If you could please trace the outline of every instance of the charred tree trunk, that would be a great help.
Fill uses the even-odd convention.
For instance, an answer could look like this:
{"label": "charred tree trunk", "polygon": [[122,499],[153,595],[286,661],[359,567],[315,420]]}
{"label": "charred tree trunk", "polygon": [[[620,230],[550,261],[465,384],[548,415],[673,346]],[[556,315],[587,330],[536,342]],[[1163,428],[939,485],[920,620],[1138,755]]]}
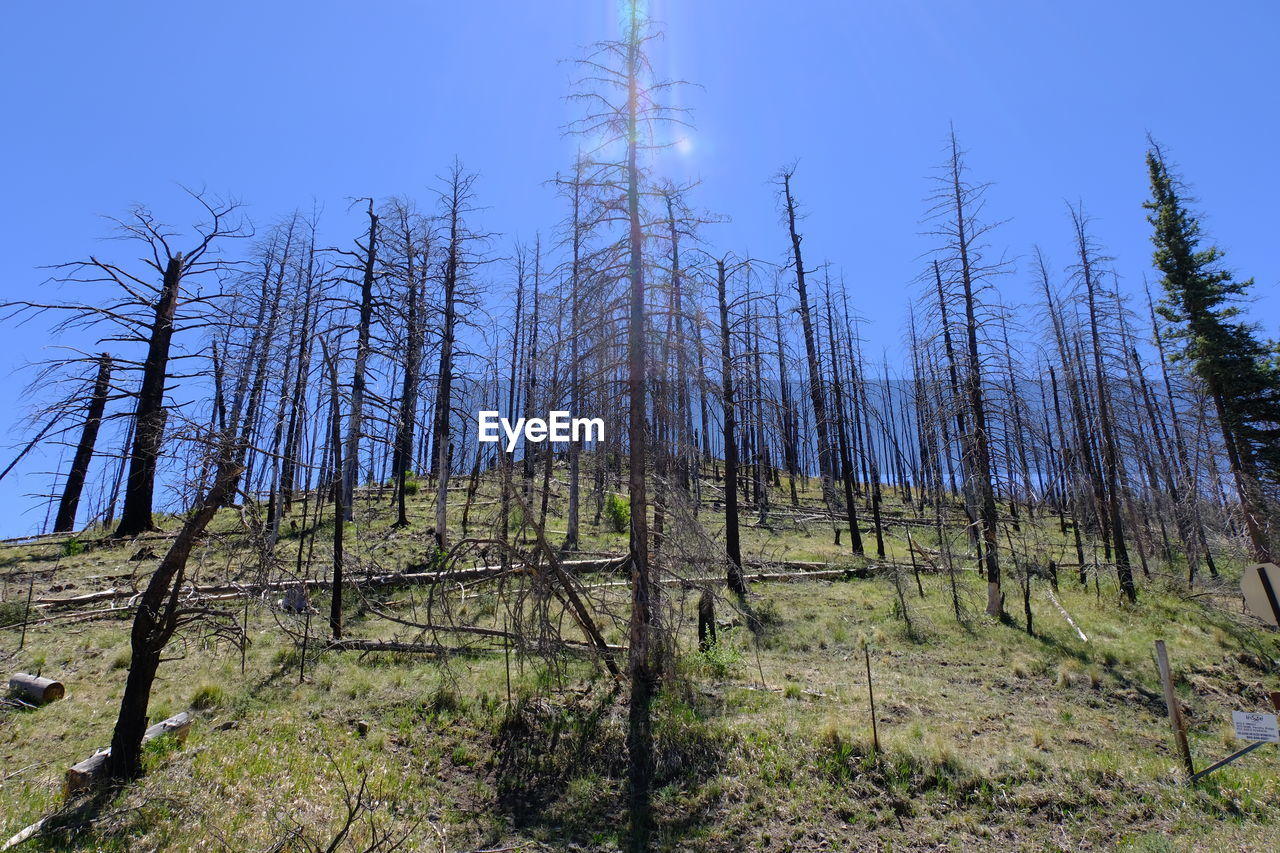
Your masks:
{"label": "charred tree trunk", "polygon": [[796,278],[796,286],[803,334],[808,362],[809,380],[811,401],[814,409],[818,451],[818,464],[826,506],[834,513],[839,503],[834,494],[832,482],[832,467],[829,436],[829,423],[823,383],[821,379],[816,340],[808,296],[806,278],[801,249],[802,238],[797,229],[797,217],[795,203],[791,191],[790,182],[793,172],[785,169],[782,173],[784,201]]}
{"label": "charred tree trunk", "polygon": [[373,296],[373,286],[376,262],[379,218],[374,212],[370,199],[367,213],[369,220],[368,244],[365,248],[358,327],[358,336],[352,382],[352,390],[347,434],[342,473],[342,495],[343,505],[342,518],[347,521],[354,521],[354,495],[358,477],[360,440],[362,436],[367,362],[370,349],[370,330],[372,322]]}
{"label": "charred tree trunk", "polygon": [[103,353],[99,358],[99,367],[90,398],[82,431],[64,487],[53,529],[55,533],[68,532],[74,529],[81,494],[92,458],[108,396],[112,363],[109,353]]}
{"label": "charred tree trunk", "polygon": [[168,260],[151,330],[134,422],[134,433],[120,522],[114,534],[117,538],[132,537],[154,529],[152,514],[156,471],[166,420],[164,401],[169,359],[182,278],[185,270],[183,256],[179,253]]}
{"label": "charred tree trunk", "polygon": [[407,297],[405,321],[406,350],[399,413],[397,420],[393,461],[393,475],[396,486],[397,514],[396,527],[408,527],[406,487],[413,447],[423,348],[425,335],[419,306],[420,302],[419,266],[416,262],[416,248],[412,228],[406,219],[404,226]]}
{"label": "charred tree trunk", "polygon": [[148,721],[147,714],[151,692],[163,651],[177,629],[197,615],[182,607],[181,592],[187,561],[194,546],[218,511],[233,496],[232,485],[238,477],[241,469],[232,441],[226,440],[219,452],[220,458],[214,483],[194,513],[185,522],[139,598],[131,632],[131,663],[113,734],[106,773],[110,778],[121,780],[136,778],[141,772],[141,748]]}
{"label": "charred tree trunk", "polygon": [[744,597],[747,591],[743,576],[740,543],[738,503],[738,456],[735,393],[732,368],[732,355],[725,261],[717,259],[717,294],[720,322],[721,360],[723,410],[723,432],[725,472],[724,482],[726,532],[726,554],[729,563],[727,585],[738,597]]}

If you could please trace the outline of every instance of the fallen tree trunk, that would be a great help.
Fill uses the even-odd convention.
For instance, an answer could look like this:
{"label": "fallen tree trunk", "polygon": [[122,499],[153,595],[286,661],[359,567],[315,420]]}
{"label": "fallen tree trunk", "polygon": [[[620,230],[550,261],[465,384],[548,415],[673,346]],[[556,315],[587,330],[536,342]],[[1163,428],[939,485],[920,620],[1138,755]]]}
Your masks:
{"label": "fallen tree trunk", "polygon": [[[435,644],[385,640],[357,639],[343,639],[330,642],[325,646],[325,650],[338,651],[381,652],[394,652],[432,656],[467,655],[497,653],[505,653],[506,647],[486,645],[452,647]],[[595,644],[580,641],[562,640],[557,644],[566,651],[576,654],[594,655],[599,649]],[[627,650],[626,646],[606,645],[608,651],[615,654],[625,654]],[[520,642],[519,647],[526,651],[536,651],[536,647]]]}
{"label": "fallen tree trunk", "polygon": [[44,817],[9,838],[1,848],[0,846],[0,851],[9,850],[16,847],[35,836],[42,830],[45,824],[50,818]]}
{"label": "fallen tree trunk", "polygon": [[65,687],[61,682],[35,675],[19,672],[10,677],[9,684],[10,690],[38,704],[46,704],[63,698],[65,694]]}
{"label": "fallen tree trunk", "polygon": [[[105,778],[106,765],[111,752],[110,748],[105,748],[67,770],[63,791],[68,798],[91,789]],[[192,722],[192,715],[188,712],[182,712],[146,729],[142,742],[144,746],[154,738],[164,735],[173,735],[181,742],[185,742]]]}
{"label": "fallen tree trunk", "polygon": [[[512,570],[495,566],[474,566],[467,568],[443,572],[404,572],[375,575],[351,581],[356,586],[371,587],[459,582],[488,579]],[[206,596],[228,595],[233,596],[281,590],[302,586],[312,589],[327,589],[332,583],[327,579],[306,579],[302,580],[286,580],[242,585],[232,584],[197,585],[192,588],[197,595]],[[33,606],[43,609],[57,609],[131,597],[137,594],[137,589],[114,587],[106,590],[66,597],[37,598],[33,600]],[[612,556],[603,558],[565,561],[560,565],[565,569],[578,573],[619,571],[625,564],[626,556]]]}

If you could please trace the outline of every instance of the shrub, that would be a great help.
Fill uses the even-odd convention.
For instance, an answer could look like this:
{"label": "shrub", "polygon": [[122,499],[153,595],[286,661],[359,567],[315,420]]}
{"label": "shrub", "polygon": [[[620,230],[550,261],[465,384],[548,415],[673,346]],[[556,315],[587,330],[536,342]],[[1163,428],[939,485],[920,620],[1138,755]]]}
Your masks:
{"label": "shrub", "polygon": [[77,538],[73,537],[62,543],[62,555],[65,557],[72,557],[83,553],[86,549],[85,543]]}
{"label": "shrub", "polygon": [[0,627],[19,624],[24,621],[26,613],[26,606],[24,602],[16,600],[10,600],[8,601],[0,601]]}
{"label": "shrub", "polygon": [[705,650],[697,653],[707,672],[714,677],[720,679],[727,678],[740,668],[743,658],[741,650],[735,645],[729,642],[725,637],[721,636]]}
{"label": "shrub", "polygon": [[206,683],[201,685],[195,690],[190,699],[190,706],[197,710],[205,710],[219,707],[225,703],[226,695],[224,689],[219,685]]}
{"label": "shrub", "polygon": [[604,513],[614,531],[618,533],[626,532],[629,528],[630,516],[630,509],[628,500],[612,493],[607,495],[604,509]]}

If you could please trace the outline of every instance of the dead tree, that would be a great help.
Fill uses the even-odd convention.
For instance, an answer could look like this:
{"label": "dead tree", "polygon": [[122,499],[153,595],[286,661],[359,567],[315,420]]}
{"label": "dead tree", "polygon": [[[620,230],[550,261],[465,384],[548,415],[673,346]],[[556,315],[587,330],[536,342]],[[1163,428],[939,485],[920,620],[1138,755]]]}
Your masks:
{"label": "dead tree", "polygon": [[595,182],[625,229],[622,254],[626,261],[627,303],[626,381],[628,408],[627,446],[629,461],[631,607],[628,672],[631,687],[627,739],[629,758],[631,850],[648,850],[651,828],[651,790],[655,771],[652,750],[651,703],[659,684],[661,646],[655,639],[659,591],[650,564],[649,513],[646,477],[649,447],[646,422],[648,381],[645,234],[642,197],[646,192],[640,157],[643,150],[663,144],[653,140],[650,130],[656,124],[681,122],[683,112],[660,101],[676,82],[653,80],[646,53],[648,43],[660,35],[635,2],[627,4],[621,39],[598,44],[592,54],[580,64],[583,74],[571,99],[586,106],[586,116],[572,126],[572,131],[605,141],[588,156],[599,174]]}
{"label": "dead tree", "polygon": [[716,259],[716,288],[719,317],[723,441],[725,473],[724,477],[725,545],[728,564],[728,588],[741,598],[746,597],[747,589],[743,576],[740,543],[738,499],[738,467],[737,410],[733,377],[733,356],[731,340],[730,303],[727,294],[727,279],[726,258]]}
{"label": "dead tree", "polygon": [[[193,549],[220,508],[234,498],[233,485],[240,477],[244,449],[238,445],[234,432],[227,432],[217,441],[215,473],[212,484],[187,518],[138,599],[130,637],[131,653],[130,666],[113,734],[106,772],[109,777],[120,780],[132,779],[140,774],[142,740],[148,724],[148,710],[151,691],[164,651],[178,631],[197,622],[228,617],[203,605],[189,605],[183,601],[182,590],[188,560]],[[228,631],[229,636],[239,637],[239,631]]]}
{"label": "dead tree", "polygon": [[358,477],[360,444],[362,436],[367,382],[366,374],[370,350],[374,286],[379,236],[379,216],[375,213],[372,199],[368,199],[367,213],[369,224],[365,245],[357,244],[357,251],[345,253],[355,258],[357,270],[361,272],[357,328],[357,340],[352,377],[350,407],[343,460],[342,493],[343,498],[342,517],[345,521],[354,521],[354,494]]}
{"label": "dead tree", "polygon": [[404,348],[402,382],[396,419],[392,467],[397,513],[396,527],[406,527],[409,523],[407,509],[407,484],[412,458],[422,361],[425,344],[425,332],[422,305],[425,272],[430,260],[430,244],[413,211],[403,202],[396,202],[393,207],[400,262],[404,285],[403,321]]}
{"label": "dead tree", "polygon": [[471,248],[472,243],[487,241],[487,235],[477,234],[468,228],[465,217],[473,211],[475,174],[467,172],[456,159],[438,194],[441,207],[445,243],[442,264],[439,358],[436,374],[436,394],[432,441],[434,452],[433,475],[436,481],[435,536],[437,549],[448,548],[448,490],[452,462],[451,428],[455,366],[460,309],[468,307],[469,293],[465,285],[469,269],[482,262]]}
{"label": "dead tree", "polygon": [[982,321],[978,290],[985,286],[984,279],[996,271],[996,267],[984,266],[981,257],[980,241],[992,226],[975,223],[974,212],[980,208],[985,185],[975,185],[966,181],[963,157],[953,130],[949,138],[949,155],[939,180],[940,185],[931,214],[938,227],[934,233],[944,241],[945,265],[958,286],[964,325],[964,368],[962,382],[968,429],[965,451],[969,459],[969,471],[977,501],[977,520],[983,547],[983,560],[988,588],[987,611],[993,618],[1004,618],[998,550],[998,514],[992,470],[991,437],[988,428],[987,405],[983,380],[983,360],[979,342]]}
{"label": "dead tree", "polygon": [[828,414],[823,381],[821,379],[816,340],[801,247],[803,238],[797,229],[797,209],[791,186],[795,169],[793,165],[780,171],[777,178],[782,184],[783,205],[790,241],[791,260],[795,270],[795,281],[799,311],[808,364],[810,397],[814,412],[817,439],[818,463],[824,500],[828,509],[834,513],[839,503],[834,494]]}
{"label": "dead tree", "polygon": [[98,433],[101,425],[109,393],[112,362],[109,352],[100,355],[98,371],[90,397],[80,439],[65,482],[54,525],[53,532],[68,532],[74,529],[81,494],[93,455]]}
{"label": "dead tree", "polygon": [[1071,210],[1079,259],[1078,276],[1085,290],[1096,392],[1097,418],[1103,451],[1105,498],[1115,553],[1116,567],[1121,590],[1130,601],[1136,601],[1136,593],[1125,536],[1124,524],[1120,508],[1120,462],[1112,407],[1110,382],[1103,361],[1103,349],[1099,323],[1099,286],[1095,269],[1099,260],[1086,231],[1087,220],[1079,207]]}

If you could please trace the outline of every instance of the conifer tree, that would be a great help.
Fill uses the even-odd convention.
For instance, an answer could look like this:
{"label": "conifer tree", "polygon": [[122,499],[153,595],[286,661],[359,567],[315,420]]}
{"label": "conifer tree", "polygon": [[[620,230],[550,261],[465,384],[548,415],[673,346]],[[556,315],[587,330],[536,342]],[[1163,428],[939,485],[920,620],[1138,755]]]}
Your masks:
{"label": "conifer tree", "polygon": [[1153,199],[1145,203],[1153,229],[1154,263],[1161,273],[1165,296],[1157,310],[1172,326],[1172,338],[1181,347],[1176,356],[1190,363],[1215,407],[1231,470],[1237,488],[1254,557],[1264,563],[1274,559],[1271,516],[1261,481],[1280,484],[1280,376],[1275,349],[1260,341],[1253,326],[1239,319],[1238,303],[1248,294],[1254,280],[1237,281],[1222,265],[1222,252],[1215,246],[1202,247],[1200,219],[1188,208],[1184,184],[1170,173],[1163,151],[1153,141],[1146,157]]}

